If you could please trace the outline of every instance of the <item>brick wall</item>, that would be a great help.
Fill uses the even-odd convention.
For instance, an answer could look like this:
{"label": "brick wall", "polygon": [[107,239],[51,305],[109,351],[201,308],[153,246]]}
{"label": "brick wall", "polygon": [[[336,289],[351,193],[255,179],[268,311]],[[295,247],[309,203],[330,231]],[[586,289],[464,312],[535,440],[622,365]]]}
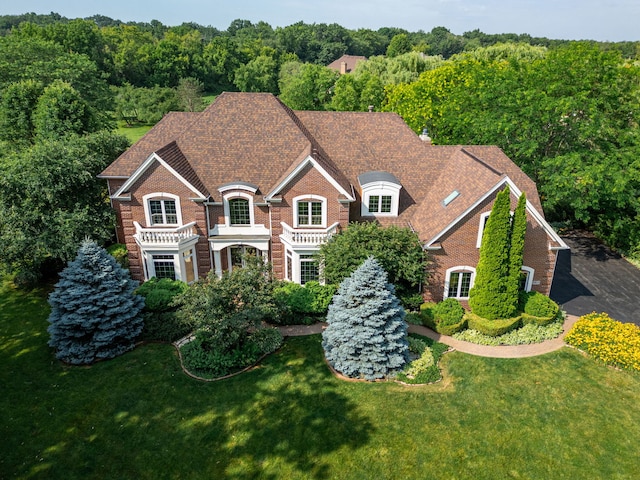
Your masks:
{"label": "brick wall", "polygon": [[[196,195],[159,163],[155,162],[145,172],[131,188],[131,201],[112,200],[117,220],[116,230],[118,241],[125,244],[129,253],[130,270],[132,278],[141,281],[145,280],[141,252],[133,237],[136,232],[133,222],[137,221],[142,227],[149,227],[146,223],[143,201],[145,195],[158,192],[176,195],[180,196],[180,208],[183,224],[197,222],[195,228],[200,237],[195,247],[199,275],[204,276],[212,268],[209,255],[204,206],[188,199]],[[113,193],[123,184],[125,180],[109,180],[109,190]]]}
{"label": "brick wall", "polygon": [[[494,194],[468,214],[466,218],[441,238],[442,249],[430,251],[432,263],[429,268],[430,275],[425,292],[425,301],[439,301],[443,299],[446,269],[457,266],[465,266],[476,267],[479,259],[479,250],[476,245],[482,214],[490,212],[495,198]],[[523,265],[535,269],[532,289],[548,295],[550,290],[554,267],[556,253],[548,248],[549,240],[547,234],[531,215],[527,212],[527,227],[523,260]],[[511,195],[511,210],[515,210],[518,200]]]}

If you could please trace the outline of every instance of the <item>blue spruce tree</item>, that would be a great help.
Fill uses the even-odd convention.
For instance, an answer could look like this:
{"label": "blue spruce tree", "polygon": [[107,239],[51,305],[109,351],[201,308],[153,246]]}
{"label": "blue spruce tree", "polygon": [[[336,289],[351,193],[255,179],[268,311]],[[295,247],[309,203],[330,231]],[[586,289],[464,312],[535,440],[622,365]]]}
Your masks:
{"label": "blue spruce tree", "polygon": [[60,275],[60,280],[49,297],[51,308],[48,331],[50,335],[49,346],[55,348],[57,358],[68,363],[77,365],[90,364],[97,360],[112,358],[134,348],[136,339],[141,332],[143,327],[141,312],[144,305],[144,298],[133,293],[138,283],[130,279],[128,271],[124,270],[106,251],[94,242],[86,240],[81,246],[75,260],[70,262]]}
{"label": "blue spruce tree", "polygon": [[401,370],[408,361],[409,357],[407,334],[407,326],[404,320],[405,313],[395,294],[394,286],[387,282],[387,274],[373,257],[369,257],[358,269],[342,282],[329,308],[327,317],[328,327],[324,330],[322,343],[327,360],[333,368],[348,377],[372,380],[383,378],[396,371]]}

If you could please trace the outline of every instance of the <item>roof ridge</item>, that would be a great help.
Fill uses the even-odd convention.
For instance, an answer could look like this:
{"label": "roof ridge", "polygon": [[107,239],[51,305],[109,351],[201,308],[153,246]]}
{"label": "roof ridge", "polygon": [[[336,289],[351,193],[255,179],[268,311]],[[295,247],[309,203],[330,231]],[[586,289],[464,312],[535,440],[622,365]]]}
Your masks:
{"label": "roof ridge", "polygon": [[280,98],[276,96],[274,96],[279,103],[310,143],[311,156],[322,162],[329,172],[335,177],[339,175],[342,178],[335,178],[341,183],[347,182],[343,187],[350,186],[350,183],[342,171],[338,167],[311,133],[307,127],[291,108],[284,104]]}
{"label": "roof ridge", "polygon": [[481,164],[498,175],[504,175],[504,172],[502,172],[498,170],[494,167],[488,163],[467,150],[466,149],[465,147],[461,147],[460,149],[463,153],[467,155],[477,162]]}

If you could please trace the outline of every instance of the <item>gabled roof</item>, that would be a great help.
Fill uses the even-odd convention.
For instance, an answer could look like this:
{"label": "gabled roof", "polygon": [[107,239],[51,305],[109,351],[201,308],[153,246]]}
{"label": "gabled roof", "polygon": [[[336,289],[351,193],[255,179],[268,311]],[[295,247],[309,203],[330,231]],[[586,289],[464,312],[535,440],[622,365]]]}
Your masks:
{"label": "gabled roof", "polygon": [[[362,179],[387,177],[400,186],[398,217],[379,218],[380,223],[410,226],[417,231],[424,242],[436,241],[435,235],[454,227],[475,204],[504,182],[510,182],[526,193],[530,208],[546,226],[536,186],[497,146],[435,146],[421,140],[396,113],[379,112],[292,111],[273,95],[265,93],[223,93],[202,113],[170,113],[134,145],[102,172],[101,177],[128,179],[124,186],[130,185],[151,162],[160,160],[200,196],[221,195],[220,188],[230,185],[250,185],[252,190],[272,198],[306,166],[316,168],[336,189],[340,201],[354,201],[361,193]],[[351,220],[360,220],[359,213],[351,211]]]}
{"label": "gabled roof", "polygon": [[[555,248],[568,248],[546,221],[544,217],[535,183],[518,168],[497,146],[475,146],[473,147],[458,147],[458,151],[444,164],[435,185],[427,194],[411,220],[412,224],[419,225],[422,240],[427,248],[437,242],[449,231],[461,223],[470,212],[499,189],[509,184],[512,195],[517,197],[524,191],[527,199],[527,209],[547,233]],[[458,193],[448,204],[443,201],[454,192]]]}
{"label": "gabled roof", "polygon": [[142,137],[105,169],[99,176],[101,178],[128,178],[151,153],[175,140],[179,132],[187,126],[189,122],[193,121],[198,114],[189,112],[170,112],[164,116],[161,120]]}

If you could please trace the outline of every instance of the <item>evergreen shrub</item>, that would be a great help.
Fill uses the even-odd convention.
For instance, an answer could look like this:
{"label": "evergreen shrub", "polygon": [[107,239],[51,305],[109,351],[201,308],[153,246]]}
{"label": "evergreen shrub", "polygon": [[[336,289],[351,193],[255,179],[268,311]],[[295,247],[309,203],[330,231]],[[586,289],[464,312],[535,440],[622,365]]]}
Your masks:
{"label": "evergreen shrub", "polygon": [[142,334],[142,338],[148,341],[174,342],[194,330],[194,324],[176,315],[177,307],[172,303],[176,297],[188,289],[188,285],[183,282],[166,278],[160,279],[153,277],[136,289],[136,293],[144,297],[145,305],[143,316],[144,320],[144,328]]}
{"label": "evergreen shrub", "polygon": [[412,354],[421,355],[426,348],[427,348],[427,344],[422,339],[412,336],[408,336],[409,350]]}
{"label": "evergreen shrub", "polygon": [[538,292],[533,291],[531,292],[524,292],[520,294],[519,301],[520,310],[529,315],[537,317],[551,318],[554,319],[557,315],[559,311],[559,307],[557,303],[552,300],[548,297]]}
{"label": "evergreen shrub", "polygon": [[454,298],[448,298],[438,303],[433,309],[434,316],[437,324],[443,326],[451,326],[460,323],[465,313],[465,311],[460,302]]}
{"label": "evergreen shrub", "polygon": [[423,319],[421,314],[416,312],[407,312],[405,318],[405,320],[408,324],[423,325]]}
{"label": "evergreen shrub", "polygon": [[369,257],[358,269],[342,282],[329,308],[327,318],[328,327],[323,331],[323,347],[327,361],[332,367],[347,377],[374,380],[386,377],[400,371],[409,360],[409,352],[407,336],[407,325],[404,320],[405,312],[395,294],[395,287],[387,281],[387,273],[373,257]]}
{"label": "evergreen shrub", "polygon": [[112,256],[94,242],[85,240],[80,247],[76,258],[61,272],[59,280],[49,298],[51,309],[48,331],[50,335],[49,345],[55,349],[57,358],[68,363],[76,365],[90,364],[98,360],[113,358],[134,348],[136,340],[143,328],[141,314],[144,304],[143,298],[133,293],[138,284],[129,277],[129,272],[121,267]]}
{"label": "evergreen shrub", "polygon": [[435,329],[435,325],[434,308],[437,304],[434,302],[426,302],[420,305],[420,313],[423,321],[423,325],[433,329]]}
{"label": "evergreen shrub", "polygon": [[521,317],[519,316],[506,319],[489,320],[479,316],[471,312],[466,312],[465,317],[468,328],[475,330],[483,334],[494,337],[500,336],[521,326]]}
{"label": "evergreen shrub", "polygon": [[422,294],[418,293],[399,293],[398,297],[406,310],[413,311],[418,311],[420,307],[424,301]]}
{"label": "evergreen shrub", "polygon": [[421,307],[422,324],[441,334],[449,336],[466,328],[467,324],[464,309],[458,300],[452,298],[448,298],[441,302],[437,303],[424,303]]}

